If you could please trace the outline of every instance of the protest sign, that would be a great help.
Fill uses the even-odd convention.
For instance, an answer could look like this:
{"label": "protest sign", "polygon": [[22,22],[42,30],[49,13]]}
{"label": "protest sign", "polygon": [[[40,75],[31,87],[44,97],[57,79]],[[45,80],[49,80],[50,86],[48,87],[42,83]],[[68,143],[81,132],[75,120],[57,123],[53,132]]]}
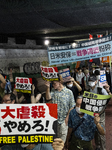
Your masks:
{"label": "protest sign", "polygon": [[92,116],[96,115],[94,114],[97,113],[101,114],[105,109],[111,97],[111,95],[102,95],[89,92],[85,91],[84,90],[83,98],[80,111],[82,112],[90,115]]}
{"label": "protest sign", "polygon": [[101,70],[100,73],[100,77],[99,86],[103,87],[104,86],[106,85],[106,77],[105,70]]}
{"label": "protest sign", "polygon": [[59,79],[58,75],[58,71],[57,67],[48,67],[44,66],[46,67],[42,66],[41,67],[41,73],[43,80],[52,81],[58,81]]}
{"label": "protest sign", "polygon": [[59,70],[59,74],[62,78],[63,82],[65,82],[70,81],[71,77],[69,68],[65,68],[67,69]]}
{"label": "protest sign", "polygon": [[26,78],[20,77],[16,77],[15,80],[15,88],[17,92],[27,93],[31,93],[31,92],[32,78]]}
{"label": "protest sign", "polygon": [[19,143],[23,144],[38,143],[52,143],[54,138],[56,138],[56,134],[57,118],[57,104],[13,104],[15,105],[9,104],[1,104],[0,107],[0,116],[1,120],[0,129],[1,129],[0,136],[0,144],[14,144]]}
{"label": "protest sign", "polygon": [[65,45],[51,46],[48,47],[48,51],[49,65],[51,65],[67,63],[79,61],[88,60],[112,55],[112,35],[107,35],[109,36],[101,37],[103,38],[93,40],[80,43],[77,44],[75,48],[71,45],[70,44]]}

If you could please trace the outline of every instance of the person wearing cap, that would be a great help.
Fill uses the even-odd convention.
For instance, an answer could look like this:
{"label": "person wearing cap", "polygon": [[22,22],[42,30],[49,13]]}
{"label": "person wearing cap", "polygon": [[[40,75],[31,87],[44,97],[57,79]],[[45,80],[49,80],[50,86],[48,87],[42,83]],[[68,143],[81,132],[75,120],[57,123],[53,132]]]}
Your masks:
{"label": "person wearing cap", "polygon": [[[60,81],[53,81],[53,84],[52,82],[53,87],[50,93],[50,82],[46,81],[45,85],[47,86],[46,95],[46,100],[48,101],[52,101],[52,103],[58,104],[58,120],[57,133],[57,137],[62,139],[65,143],[67,133],[68,125],[67,127],[68,123],[68,118],[70,109],[75,106],[75,103],[73,94],[71,90],[67,88],[63,85],[62,80]],[[59,79],[61,79],[60,77]]]}
{"label": "person wearing cap", "polygon": [[80,91],[81,93],[82,89],[78,83],[73,79],[75,78],[71,78],[70,81],[66,82],[66,84],[67,88],[71,90],[73,93],[75,101],[76,101],[76,99]]}
{"label": "person wearing cap", "polygon": [[[94,137],[95,131],[98,131],[102,136],[106,134],[105,133],[103,126],[101,126],[100,122],[99,124],[100,118],[98,114],[95,115],[95,117],[89,115],[84,113],[80,112],[80,109],[82,101],[82,97],[81,95],[77,97],[76,102],[76,107],[70,111],[69,115],[68,126],[68,131],[66,140],[64,148],[66,149],[64,150],[93,150],[92,144],[91,141]],[[70,145],[69,143],[70,140]],[[70,138],[71,136],[71,140]]]}
{"label": "person wearing cap", "polygon": [[[98,83],[99,79],[100,78],[98,78],[94,75],[93,75],[89,77],[88,83],[90,87],[90,92],[103,95],[108,95],[107,91],[102,87],[99,87]],[[97,132],[95,136],[95,143],[97,148],[95,149],[98,150],[106,150],[106,140],[105,136],[102,136]],[[100,120],[101,126],[102,124],[105,128],[105,112],[103,112],[100,116]]]}

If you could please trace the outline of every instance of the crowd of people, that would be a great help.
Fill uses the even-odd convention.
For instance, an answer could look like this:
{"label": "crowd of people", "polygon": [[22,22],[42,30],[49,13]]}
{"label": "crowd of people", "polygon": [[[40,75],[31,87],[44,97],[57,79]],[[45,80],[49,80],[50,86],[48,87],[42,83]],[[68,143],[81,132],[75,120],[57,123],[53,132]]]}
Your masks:
{"label": "crowd of people", "polygon": [[59,81],[45,82],[46,90],[46,96],[44,97],[45,101],[43,101],[43,97],[41,92],[39,91],[38,87],[38,83],[36,79],[32,79],[33,84],[32,85],[32,90],[31,94],[29,94],[17,93],[17,92],[13,86],[12,85],[12,89],[6,92],[5,88],[6,86],[6,80],[0,73],[0,96],[1,104],[11,104],[32,103],[30,104],[38,103],[42,103],[44,102],[49,103],[53,103],[57,104],[58,119],[57,128],[57,137],[52,144],[36,143],[38,144],[27,144],[5,145],[1,145],[0,149],[3,150],[24,150],[22,149],[31,150],[75,150],[93,150],[92,140],[94,139],[95,140],[96,150],[106,150],[105,127],[105,111],[101,114],[96,114],[94,117],[80,112],[80,109],[82,101],[83,96],[82,96],[84,91],[88,91],[94,93],[104,95],[111,95],[111,82],[110,71],[109,66],[107,66],[105,71],[107,79],[107,82],[104,87],[100,87],[99,83],[100,77],[100,70],[105,69],[101,67],[103,66],[97,67],[93,66],[91,70],[87,67],[80,68],[75,68],[73,74],[72,72],[70,80],[64,83],[63,82],[61,77],[59,75]]}

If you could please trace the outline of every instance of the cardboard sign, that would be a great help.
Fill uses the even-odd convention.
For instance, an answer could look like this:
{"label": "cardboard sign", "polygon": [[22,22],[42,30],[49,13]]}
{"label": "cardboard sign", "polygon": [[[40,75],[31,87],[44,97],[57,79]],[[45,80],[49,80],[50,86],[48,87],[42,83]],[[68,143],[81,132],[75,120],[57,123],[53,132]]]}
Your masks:
{"label": "cardboard sign", "polygon": [[83,98],[80,111],[82,112],[90,115],[92,116],[96,115],[94,114],[97,113],[101,114],[105,109],[111,97],[111,95],[102,95],[89,92],[85,91],[84,90]]}
{"label": "cardboard sign", "polygon": [[58,75],[58,71],[57,67],[47,67],[41,66],[41,73],[43,80],[52,81],[58,81],[59,80]]}
{"label": "cardboard sign", "polygon": [[27,93],[31,93],[31,92],[32,78],[26,78],[16,77],[15,80],[15,88],[17,92]]}
{"label": "cardboard sign", "polygon": [[100,73],[100,79],[99,86],[101,86],[102,87],[106,85],[106,77],[105,70],[101,70]]}
{"label": "cardboard sign", "polygon": [[65,82],[70,81],[71,77],[69,68],[65,68],[67,69],[59,70],[59,74],[62,78],[63,82]]}
{"label": "cardboard sign", "polygon": [[19,143],[23,144],[38,143],[52,143],[55,136],[56,139],[56,130],[57,118],[57,104],[13,104],[15,105],[9,104],[1,104],[0,107],[0,116],[1,120],[0,127],[1,130],[0,135],[0,144],[14,144]]}

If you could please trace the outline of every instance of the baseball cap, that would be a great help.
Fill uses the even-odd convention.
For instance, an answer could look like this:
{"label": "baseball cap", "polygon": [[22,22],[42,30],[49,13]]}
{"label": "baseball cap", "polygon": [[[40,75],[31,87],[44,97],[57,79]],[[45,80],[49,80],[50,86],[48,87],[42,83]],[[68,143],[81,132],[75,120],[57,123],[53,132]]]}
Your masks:
{"label": "baseball cap", "polygon": [[88,80],[89,81],[93,81],[93,82],[97,80],[96,76],[90,76]]}

